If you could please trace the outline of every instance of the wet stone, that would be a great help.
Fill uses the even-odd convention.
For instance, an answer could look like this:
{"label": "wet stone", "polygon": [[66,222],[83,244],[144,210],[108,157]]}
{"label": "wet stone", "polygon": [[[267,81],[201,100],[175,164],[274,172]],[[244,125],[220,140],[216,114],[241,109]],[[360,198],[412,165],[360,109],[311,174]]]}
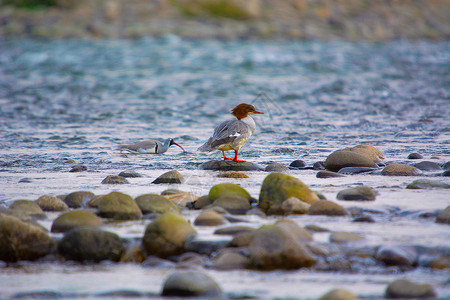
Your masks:
{"label": "wet stone", "polygon": [[94,208],[98,208],[98,206],[101,200],[105,195],[97,195],[93,197],[87,204],[88,207]]}
{"label": "wet stone", "polygon": [[238,196],[232,196],[228,197],[223,197],[218,199],[214,201],[212,205],[220,207],[224,209],[228,212],[232,214],[245,214],[251,207],[250,201],[248,199]]}
{"label": "wet stone", "polygon": [[64,213],[56,218],[52,223],[51,232],[57,233],[69,231],[69,230],[80,227],[100,227],[103,223],[102,219],[96,215],[88,211],[78,210],[74,210],[76,211],[71,211]]}
{"label": "wet stone", "polygon": [[339,288],[340,289],[334,289],[321,296],[318,300],[359,300],[360,298],[356,295],[348,290]]}
{"label": "wet stone", "polygon": [[447,170],[445,171],[440,175],[444,177],[449,177],[450,175],[450,170]]}
{"label": "wet stone", "polygon": [[308,211],[311,205],[305,202],[301,201],[298,198],[292,197],[282,202],[281,209],[283,211],[284,215],[295,214],[306,214]]}
{"label": "wet stone", "polygon": [[339,174],[346,174],[348,175],[366,173],[372,172],[376,170],[377,170],[377,168],[359,167],[345,167],[347,168],[343,168],[338,171]]}
{"label": "wet stone", "polygon": [[252,227],[239,225],[234,225],[236,226],[230,226],[222,228],[216,229],[214,232],[214,234],[221,235],[234,235],[232,236],[245,232],[253,232],[256,230]]}
{"label": "wet stone", "polygon": [[337,216],[345,216],[350,215],[350,212],[340,205],[331,201],[325,200],[321,200],[312,204],[309,210],[308,211],[308,215],[318,215]]}
{"label": "wet stone", "polygon": [[375,192],[371,187],[365,186],[359,186],[357,187],[351,188],[340,191],[337,195],[337,199],[339,200],[356,201],[374,201],[376,197],[376,193]]}
{"label": "wet stone", "polygon": [[214,211],[210,210],[205,210],[200,213],[194,221],[194,225],[199,226],[217,226],[222,225],[227,223],[227,220],[220,214]]}
{"label": "wet stone", "polygon": [[416,167],[404,164],[391,164],[389,165],[388,165],[382,170],[381,175],[388,176],[415,176],[420,175],[421,171],[418,169]]}
{"label": "wet stone", "polygon": [[232,250],[227,250],[229,251],[224,251],[218,254],[214,259],[211,265],[212,269],[225,270],[245,269],[250,263],[250,259],[246,256],[236,251]]}
{"label": "wet stone", "polygon": [[362,215],[364,216],[359,216],[354,218],[352,221],[352,222],[363,223],[375,223],[375,221],[372,217],[367,215]]}
{"label": "wet stone", "polygon": [[446,163],[442,165],[442,169],[446,170],[450,170],[450,161],[446,162]]}
{"label": "wet stone", "polygon": [[168,276],[163,285],[161,296],[182,297],[218,297],[222,296],[223,292],[219,285],[215,282],[213,278],[206,274],[198,271],[178,271]]}
{"label": "wet stone", "polygon": [[23,178],[19,180],[18,183],[31,183],[33,180],[30,178]]}
{"label": "wet stone", "polygon": [[73,166],[69,171],[70,172],[81,172],[86,171],[88,170],[87,166],[83,165],[75,165],[77,166]]}
{"label": "wet stone", "polygon": [[36,200],[36,202],[43,211],[65,211],[69,209],[68,205],[65,203],[60,199],[54,196],[48,195],[43,195]]}
{"label": "wet stone", "polygon": [[378,250],[375,257],[377,260],[381,261],[385,264],[391,266],[391,265],[398,266],[412,266],[417,262],[418,254],[414,248],[405,246],[381,246]]}
{"label": "wet stone", "polygon": [[449,184],[435,180],[425,179],[418,179],[407,185],[406,189],[431,189],[435,188],[444,189],[448,189],[450,188],[450,184]]}
{"label": "wet stone", "polygon": [[313,169],[316,170],[325,170],[324,162],[320,161],[321,162],[315,162],[313,165]]}
{"label": "wet stone", "polygon": [[255,171],[262,170],[263,168],[253,163],[249,162],[236,162],[229,160],[212,160],[214,161],[209,161],[204,163],[200,165],[200,169],[206,170],[227,171]]}
{"label": "wet stone", "polygon": [[129,181],[125,178],[121,176],[115,175],[108,175],[107,177],[103,179],[101,183],[104,184],[129,184]]}
{"label": "wet stone", "polygon": [[71,208],[76,208],[85,207],[86,205],[95,195],[94,193],[86,191],[76,191],[78,192],[73,192],[69,194],[65,197],[63,201]]}
{"label": "wet stone", "polygon": [[332,232],[330,236],[330,242],[335,243],[347,243],[358,242],[364,239],[363,235],[359,234],[360,233],[346,232],[341,231],[337,232]]}
{"label": "wet stone", "polygon": [[246,174],[241,172],[235,171],[228,171],[230,172],[225,172],[218,175],[217,176],[217,177],[226,178],[248,178],[250,177]]}
{"label": "wet stone", "polygon": [[135,201],[141,210],[143,214],[156,213],[163,213],[172,211],[173,212],[179,212],[178,208],[173,202],[162,196],[157,194],[146,194],[135,197]]}
{"label": "wet stone", "polygon": [[193,202],[188,204],[188,207],[192,209],[201,209],[211,204],[212,204],[212,202],[208,195],[205,195],[200,197],[195,201]]}
{"label": "wet stone", "polygon": [[117,175],[119,176],[127,178],[133,178],[144,177],[141,174],[135,171],[130,170],[126,170],[121,172]]}
{"label": "wet stone", "polygon": [[269,172],[285,172],[289,170],[290,169],[286,166],[282,164],[278,163],[271,163],[265,167],[264,171]]}
{"label": "wet stone", "polygon": [[306,163],[302,160],[296,160],[292,162],[291,162],[289,166],[289,167],[296,168],[300,169],[306,167]]}
{"label": "wet stone", "polygon": [[440,165],[434,162],[430,161],[423,161],[413,165],[415,167],[423,171],[441,171],[442,169]]}
{"label": "wet stone", "polygon": [[330,230],[326,228],[324,228],[315,224],[309,224],[305,226],[306,229],[312,232],[329,232]]}
{"label": "wet stone", "polygon": [[173,262],[169,260],[164,259],[154,256],[149,256],[142,264],[142,266],[150,268],[158,268],[171,269],[176,267],[176,264]]}
{"label": "wet stone", "polygon": [[407,158],[408,159],[423,159],[423,155],[422,155],[419,153],[413,152],[415,153],[410,153]]}
{"label": "wet stone", "polygon": [[210,189],[208,196],[210,200],[214,202],[215,201],[220,198],[231,197],[239,197],[247,199],[249,201],[251,198],[250,194],[243,188],[240,186],[236,184],[230,183],[223,183],[215,185]]}
{"label": "wet stone", "polygon": [[388,285],[385,292],[385,297],[389,299],[407,299],[428,298],[432,298],[438,296],[433,288],[433,287],[427,284],[421,284],[415,283],[405,279],[398,279]]}
{"label": "wet stone", "polygon": [[343,149],[343,150],[348,151],[355,152],[364,156],[370,159],[374,162],[376,163],[381,161],[381,160],[385,158],[383,153],[374,147],[370,145],[365,144],[361,144],[356,146],[348,148]]}
{"label": "wet stone", "polygon": [[174,170],[172,170],[161,175],[152,182],[154,184],[180,184],[184,182],[185,181],[183,177],[178,171]]}
{"label": "wet stone", "polygon": [[48,217],[46,215],[36,202],[28,200],[16,200],[9,206],[10,214],[19,218],[22,220],[26,221],[39,220],[45,219]]}
{"label": "wet stone", "polygon": [[336,172],[343,168],[348,167],[362,167],[377,168],[377,166],[373,160],[363,155],[353,151],[343,150],[338,150],[329,155],[325,161],[324,165],[327,170]]}
{"label": "wet stone", "polygon": [[142,218],[142,213],[139,207],[133,199],[129,195],[114,191],[106,195],[99,201],[98,205],[99,215],[105,218],[111,218],[117,220],[133,220]]}
{"label": "wet stone", "polygon": [[228,245],[228,241],[222,240],[224,241],[219,241],[199,240],[193,239],[187,241],[184,246],[184,251],[187,252],[192,252],[204,255],[208,255],[209,256],[218,251],[224,248]]}
{"label": "wet stone", "polygon": [[316,178],[323,178],[321,179],[332,178],[344,177],[346,176],[335,172],[324,170],[322,170],[316,173]]}
{"label": "wet stone", "polygon": [[436,218],[436,223],[445,224],[450,224],[450,206],[448,206],[443,210],[441,210],[438,214]]}

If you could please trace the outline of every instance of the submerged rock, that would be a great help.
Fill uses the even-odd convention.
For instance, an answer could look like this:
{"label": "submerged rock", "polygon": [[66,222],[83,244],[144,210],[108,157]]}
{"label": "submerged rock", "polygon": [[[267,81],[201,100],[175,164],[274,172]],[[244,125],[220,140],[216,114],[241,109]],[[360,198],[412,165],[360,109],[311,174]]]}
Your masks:
{"label": "submerged rock", "polygon": [[253,171],[262,170],[263,168],[257,165],[250,162],[236,162],[229,160],[212,160],[214,161],[209,161],[204,163],[200,165],[200,169],[206,170],[227,171]]}
{"label": "submerged rock", "polygon": [[157,213],[161,214],[167,212],[179,212],[178,208],[173,202],[162,196],[157,194],[145,194],[137,197],[135,199],[136,204],[138,205],[141,211],[145,214],[153,213]]}
{"label": "submerged rock", "polygon": [[65,203],[60,199],[54,196],[48,195],[43,195],[36,200],[36,202],[43,211],[65,211],[69,209],[68,205]]}
{"label": "submerged rock", "polygon": [[358,201],[374,201],[376,197],[376,193],[375,192],[371,187],[365,186],[359,186],[357,187],[351,188],[340,191],[337,195],[337,199],[339,200]]}
{"label": "submerged rock", "polygon": [[124,177],[116,175],[108,175],[107,177],[103,179],[101,183],[104,184],[129,184],[129,181]]}
{"label": "submerged rock", "polygon": [[450,206],[448,206],[443,210],[441,210],[438,214],[436,218],[436,223],[446,224],[450,224]]}
{"label": "submerged rock", "polygon": [[423,171],[438,171],[442,170],[441,166],[438,164],[434,162],[430,161],[423,161],[421,162],[413,165],[413,166]]}
{"label": "submerged rock", "polygon": [[120,237],[116,234],[96,228],[76,228],[66,233],[58,246],[59,253],[68,260],[83,261],[88,261],[99,262],[104,260],[119,261],[119,260],[124,249]]}
{"label": "submerged rock", "polygon": [[265,167],[264,171],[269,172],[285,172],[289,170],[290,169],[286,166],[282,164],[278,163],[271,163]]}
{"label": "submerged rock", "polygon": [[110,218],[117,220],[133,220],[142,218],[142,213],[139,207],[133,199],[129,195],[114,191],[104,196],[100,201],[98,205],[99,214],[101,217]]}
{"label": "submerged rock", "polygon": [[230,226],[222,228],[220,228],[214,231],[214,234],[221,235],[234,235],[232,236],[245,232],[253,232],[256,230],[252,227],[239,225],[233,225],[235,226]]}
{"label": "submerged rock", "polygon": [[338,150],[329,155],[325,161],[324,165],[326,169],[332,171],[336,172],[343,168],[348,167],[363,167],[376,168],[378,167],[372,159],[354,151],[342,150]]}
{"label": "submerged rock", "polygon": [[55,241],[50,237],[39,227],[22,221],[16,217],[0,213],[0,261],[10,262],[14,262],[22,260],[27,260],[32,261],[40,258],[52,252],[55,247]]}
{"label": "submerged rock", "polygon": [[149,255],[154,255],[163,258],[175,255],[178,255],[182,253],[186,242],[197,234],[196,230],[180,215],[169,212],[162,215],[157,218],[148,225],[145,231],[142,241],[144,248]]}
{"label": "submerged rock", "polygon": [[196,271],[178,271],[168,276],[164,283],[161,294],[162,296],[171,297],[206,297],[210,298],[217,297],[221,297],[223,293],[222,290],[215,280],[208,275],[204,273]]}
{"label": "submerged rock", "polygon": [[183,177],[178,171],[174,170],[172,170],[161,175],[152,182],[154,184],[180,184],[184,182],[184,178]]}
{"label": "submerged rock", "polygon": [[325,200],[321,200],[312,204],[308,211],[308,215],[317,215],[338,216],[345,216],[350,215],[350,212],[346,209],[340,205],[331,201]]}
{"label": "submerged rock", "polygon": [[258,207],[260,208],[268,214],[284,214],[284,211],[281,207],[283,202],[289,198],[294,197],[309,204],[319,201],[317,194],[313,192],[310,188],[297,178],[283,173],[271,173],[264,179],[260,193]]}
{"label": "submerged rock", "polygon": [[78,192],[73,192],[69,194],[65,197],[63,201],[71,208],[78,208],[85,207],[86,205],[95,195],[94,193],[86,191],[76,191]]}
{"label": "submerged rock", "polygon": [[133,178],[144,177],[141,174],[135,171],[131,170],[125,170],[121,172],[117,175],[119,176],[127,178]]}
{"label": "submerged rock", "polygon": [[70,172],[81,172],[86,171],[88,170],[87,166],[83,165],[75,165],[77,166],[73,166],[69,171]]}
{"label": "submerged rock", "polygon": [[45,213],[43,211],[35,201],[25,200],[16,200],[9,206],[10,214],[19,218],[24,221],[39,220],[46,219],[47,217]]}
{"label": "submerged rock", "polygon": [[406,189],[430,189],[435,188],[448,189],[450,188],[450,184],[449,184],[435,180],[425,179],[418,179],[407,185]]}
{"label": "submerged rock", "polygon": [[382,170],[381,175],[388,176],[414,176],[418,175],[422,172],[421,171],[413,166],[408,165],[404,164],[391,164],[387,166]]}
{"label": "submerged rock", "polygon": [[356,295],[350,291],[344,289],[338,288],[340,289],[334,289],[328,292],[319,298],[318,300],[359,300],[360,298]]}
{"label": "submerged rock", "polygon": [[254,267],[264,270],[285,269],[296,269],[304,267],[310,267],[315,263],[315,259],[301,241],[296,238],[285,230],[275,225],[264,225],[255,231],[248,247],[251,262]]}
{"label": "submerged rock", "polygon": [[82,227],[100,227],[103,223],[102,219],[96,215],[88,211],[77,210],[75,211],[71,211],[64,213],[56,218],[53,222],[51,229],[51,232],[59,233],[68,231],[75,228]]}
{"label": "submerged rock", "polygon": [[434,291],[433,287],[427,284],[418,284],[405,279],[398,279],[388,285],[385,292],[385,297],[389,299],[407,299],[428,298],[432,298],[437,296],[436,292]]}

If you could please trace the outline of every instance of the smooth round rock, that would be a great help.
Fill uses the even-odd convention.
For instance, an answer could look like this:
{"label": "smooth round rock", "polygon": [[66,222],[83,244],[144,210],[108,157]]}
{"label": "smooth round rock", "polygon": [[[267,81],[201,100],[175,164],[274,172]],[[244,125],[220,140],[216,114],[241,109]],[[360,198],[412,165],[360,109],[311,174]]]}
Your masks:
{"label": "smooth round rock", "polygon": [[352,222],[363,223],[375,223],[375,221],[371,216],[367,215],[362,215],[364,216],[359,216],[354,218],[352,221]]}
{"label": "smooth round rock", "polygon": [[209,161],[204,163],[200,165],[200,169],[206,170],[227,171],[255,171],[262,170],[263,168],[257,165],[250,162],[235,162],[231,160],[212,160],[214,161]]}
{"label": "smooth round rock", "polygon": [[414,248],[405,246],[397,246],[381,246],[378,250],[375,256],[376,259],[383,262],[384,264],[392,266],[392,265],[399,266],[413,266],[417,260],[418,254]]}
{"label": "smooth round rock", "polygon": [[103,223],[102,219],[96,215],[88,211],[77,210],[75,211],[71,211],[64,213],[56,218],[52,223],[51,232],[58,233],[65,232],[75,228],[82,227],[100,227]]}
{"label": "smooth round rock", "polygon": [[206,297],[210,298],[215,297],[219,297],[223,294],[222,290],[215,280],[208,275],[204,273],[196,271],[178,271],[168,276],[163,285],[161,295],[168,297]]}
{"label": "smooth round rock", "polygon": [[206,195],[199,197],[199,198],[188,206],[189,208],[194,209],[201,209],[211,204],[212,204],[212,202],[208,195]]}
{"label": "smooth round rock", "polygon": [[68,231],[58,245],[58,251],[62,256],[68,260],[81,261],[88,261],[99,262],[104,260],[119,261],[119,260],[124,249],[121,239],[117,234],[96,228],[78,228]]}
{"label": "smooth round rock", "polygon": [[348,232],[338,231],[336,232],[332,232],[330,235],[330,242],[335,243],[349,243],[356,242],[360,241],[364,239],[363,235],[362,235],[358,233]]}
{"label": "smooth round rock", "polygon": [[103,194],[101,195],[97,195],[92,198],[87,204],[88,207],[94,208],[98,208],[98,206],[101,200],[105,195]]}
{"label": "smooth round rock", "polygon": [[419,154],[421,153],[417,153],[413,152],[415,153],[410,153],[407,158],[408,159],[423,159],[423,155]]}
{"label": "smooth round rock", "polygon": [[241,172],[234,171],[231,171],[227,172],[221,173],[216,177],[227,178],[237,178],[235,179],[242,178],[248,178],[250,177],[246,174]]}
{"label": "smooth round rock", "polygon": [[25,200],[16,200],[9,206],[10,214],[19,218],[22,220],[26,221],[39,220],[46,219],[47,217],[45,213],[43,211],[35,201]]}
{"label": "smooth round rock", "polygon": [[345,289],[337,288],[339,289],[334,289],[321,296],[318,300],[359,300],[360,298],[352,292]]}
{"label": "smooth round rock", "polygon": [[254,232],[255,230],[255,228],[247,226],[237,225],[233,225],[235,226],[230,226],[217,229],[214,232],[214,234],[221,235],[230,235],[234,236],[241,233],[246,232]]}
{"label": "smooth round rock", "polygon": [[67,195],[63,200],[70,208],[78,208],[85,207],[86,205],[95,195],[94,193],[86,191],[76,191],[78,192],[73,192]]}
{"label": "smooth round rock", "polygon": [[302,168],[306,167],[306,163],[302,160],[294,160],[294,161],[290,163],[289,167],[296,168]]}
{"label": "smooth round rock", "polygon": [[228,223],[224,216],[212,210],[205,210],[200,213],[194,221],[194,225],[201,226],[217,226],[222,225]]}
{"label": "smooth round rock", "polygon": [[40,258],[52,252],[55,247],[55,243],[53,239],[46,234],[40,227],[24,222],[16,217],[0,213],[0,261],[11,262],[15,262],[23,260],[32,261]]}
{"label": "smooth round rock", "polygon": [[236,251],[232,250],[225,250],[217,255],[211,265],[212,269],[223,270],[230,270],[243,269],[247,267],[250,263],[250,259],[246,256]]}
{"label": "smooth round rock", "polygon": [[141,174],[135,171],[131,170],[125,170],[121,172],[117,175],[125,178],[135,178],[144,177]]}
{"label": "smooth round rock", "polygon": [[229,196],[225,197],[222,197],[214,201],[212,204],[214,206],[220,207],[232,214],[245,214],[251,207],[250,201],[248,199],[238,196]]}
{"label": "smooth round rock", "polygon": [[208,195],[209,199],[213,202],[220,198],[231,197],[240,197],[249,200],[251,199],[251,195],[243,188],[240,186],[236,184],[230,183],[223,183],[215,185],[210,189],[210,190]]}
{"label": "smooth round rock", "polygon": [[292,235],[288,233],[283,229],[274,225],[264,225],[255,231],[248,248],[251,263],[255,267],[262,270],[289,269],[296,269],[304,267],[309,267],[315,264],[315,259],[304,245]]}
{"label": "smooth round rock", "polygon": [[166,258],[170,256],[182,254],[186,242],[197,234],[196,230],[180,215],[169,212],[161,215],[151,222],[146,228],[142,241],[144,248],[149,255],[154,255],[162,258]]}
{"label": "smooth round rock", "polygon": [[374,201],[376,197],[376,193],[375,192],[371,187],[365,186],[359,186],[357,187],[351,188],[340,191],[337,195],[337,199],[339,200],[354,201]]}
{"label": "smooth round rock", "polygon": [[178,208],[173,202],[162,196],[157,194],[146,194],[138,196],[134,199],[136,203],[144,214],[155,213],[161,214],[167,212],[179,212]]}
{"label": "smooth round rock", "polygon": [[43,211],[65,211],[69,209],[68,205],[65,203],[60,199],[54,196],[48,195],[43,195],[36,200],[36,202]]}
{"label": "smooth round rock", "polygon": [[73,166],[69,171],[70,172],[81,172],[86,171],[88,170],[87,166],[83,165],[75,165],[77,166]]}
{"label": "smooth round rock", "polygon": [[406,299],[429,298],[433,298],[437,296],[437,295],[433,287],[428,284],[418,284],[405,279],[398,279],[388,285],[385,292],[385,297],[389,299]]}
{"label": "smooth round rock", "polygon": [[134,200],[130,196],[120,192],[115,191],[106,195],[102,198],[98,204],[99,216],[106,218],[111,218],[117,220],[133,220],[142,218],[142,213],[139,207]]}
{"label": "smooth round rock", "polygon": [[161,175],[152,182],[154,184],[180,184],[184,182],[185,181],[183,177],[178,171],[174,170],[172,170]]}
{"label": "smooth round rock", "polygon": [[440,211],[436,217],[436,223],[445,224],[450,224],[450,206],[447,206],[445,209]]}
{"label": "smooth round rock", "polygon": [[325,200],[321,200],[312,204],[308,211],[308,215],[317,215],[338,216],[345,216],[350,215],[350,212],[346,209],[340,205],[331,201]]}
{"label": "smooth round rock", "polygon": [[164,195],[164,197],[180,207],[185,207],[189,205],[193,205],[191,204],[196,201],[199,197],[191,193],[187,192],[181,192],[179,193],[173,193]]}
{"label": "smooth round rock", "polygon": [[327,170],[336,172],[343,168],[348,167],[363,167],[376,168],[378,167],[372,159],[365,156],[354,151],[342,150],[338,150],[329,155],[325,161],[324,165]]}
{"label": "smooth round rock", "polygon": [[381,175],[388,176],[416,176],[421,174],[421,171],[413,166],[408,165],[404,164],[391,164],[389,165],[388,165],[382,170]]}
{"label": "smooth round rock", "polygon": [[107,177],[103,179],[101,183],[104,184],[129,184],[129,181],[124,177],[116,175],[108,175]]}
{"label": "smooth round rock", "polygon": [[370,145],[365,144],[361,144],[354,147],[346,148],[342,150],[348,151],[355,152],[364,156],[370,159],[375,163],[379,162],[385,158],[383,153],[374,147]]}
{"label": "smooth round rock", "polygon": [[311,205],[305,202],[301,201],[297,198],[296,197],[292,197],[282,202],[281,207],[282,211],[283,209],[284,215],[297,214],[306,214],[308,211]]}
{"label": "smooth round rock", "polygon": [[310,231],[300,226],[292,220],[286,219],[282,219],[277,221],[274,225],[279,228],[285,231],[287,234],[292,236],[295,240],[302,241],[311,241],[313,240],[313,236]]}
{"label": "smooth round rock", "polygon": [[435,189],[433,188],[440,189],[448,189],[450,188],[450,184],[449,184],[435,180],[427,179],[418,179],[407,185],[406,189]]}
{"label": "smooth round rock", "polygon": [[278,163],[271,163],[265,167],[264,171],[269,172],[285,172],[289,170],[290,169],[286,166],[282,164]]}
{"label": "smooth round rock", "polygon": [[289,198],[294,197],[309,204],[319,201],[317,194],[312,191],[308,186],[298,179],[288,174],[278,173],[275,172],[270,174],[265,178],[261,187],[259,198],[258,207],[260,208],[268,214],[284,214],[284,210],[281,207],[283,202]]}
{"label": "smooth round rock", "polygon": [[335,178],[344,177],[346,176],[335,172],[324,170],[322,170],[316,173],[316,178],[320,178],[324,179],[329,178]]}
{"label": "smooth round rock", "polygon": [[325,170],[324,162],[320,161],[316,162],[313,165],[313,170]]}
{"label": "smooth round rock", "polygon": [[442,170],[441,166],[437,163],[430,161],[423,161],[413,165],[415,167],[423,171],[440,171]]}

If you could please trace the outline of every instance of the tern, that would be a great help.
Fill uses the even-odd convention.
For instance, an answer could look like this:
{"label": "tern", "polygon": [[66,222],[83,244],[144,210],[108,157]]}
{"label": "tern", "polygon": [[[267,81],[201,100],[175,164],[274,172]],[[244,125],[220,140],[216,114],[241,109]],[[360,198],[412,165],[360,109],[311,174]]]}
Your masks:
{"label": "tern", "polygon": [[172,138],[168,138],[163,142],[156,140],[146,140],[142,141],[132,144],[122,145],[118,148],[121,152],[126,151],[134,153],[159,154],[165,153],[171,145],[175,145],[179,147],[184,151],[185,151],[183,147],[175,142]]}
{"label": "tern", "polygon": [[[246,103],[242,103],[231,109],[231,114],[237,119],[225,121],[220,124],[215,128],[212,136],[200,147],[196,150],[203,152],[210,152],[214,150],[221,150],[225,161],[226,160],[231,160],[237,162],[245,162],[245,160],[238,160],[238,154],[239,150],[248,140],[255,131],[256,125],[250,114],[263,114],[263,112],[256,111],[255,106]],[[235,158],[227,158],[224,151],[230,151],[235,150]]]}

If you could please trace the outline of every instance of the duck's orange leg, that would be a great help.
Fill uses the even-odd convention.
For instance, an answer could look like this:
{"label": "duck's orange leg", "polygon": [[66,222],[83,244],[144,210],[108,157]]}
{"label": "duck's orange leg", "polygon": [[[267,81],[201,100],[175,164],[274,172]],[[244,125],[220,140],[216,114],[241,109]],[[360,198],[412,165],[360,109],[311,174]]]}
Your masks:
{"label": "duck's orange leg", "polygon": [[240,160],[236,157],[238,157],[238,150],[235,150],[235,156],[232,160],[236,162],[247,162],[244,160]]}
{"label": "duck's orange leg", "polygon": [[222,151],[224,159],[225,160],[234,160],[231,158],[226,157],[225,153],[226,152]]}

